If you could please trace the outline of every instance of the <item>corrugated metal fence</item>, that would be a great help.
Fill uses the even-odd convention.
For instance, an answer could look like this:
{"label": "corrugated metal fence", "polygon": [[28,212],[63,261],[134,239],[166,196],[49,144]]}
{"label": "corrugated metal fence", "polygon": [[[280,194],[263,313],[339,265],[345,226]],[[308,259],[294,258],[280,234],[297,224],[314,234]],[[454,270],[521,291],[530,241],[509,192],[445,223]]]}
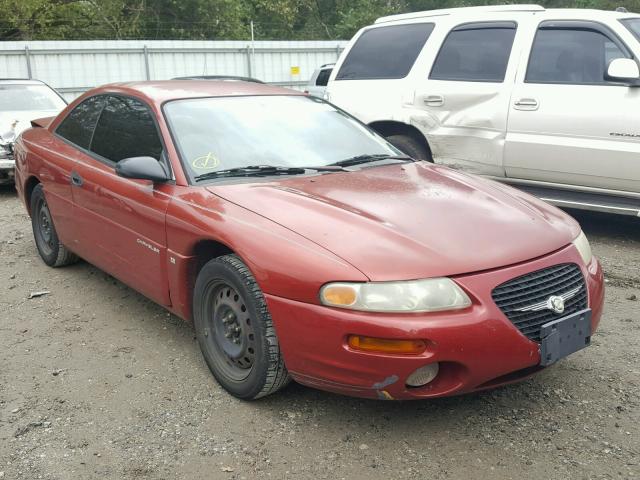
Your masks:
{"label": "corrugated metal fence", "polygon": [[173,77],[195,75],[228,75],[249,76],[271,83],[294,88],[302,88],[315,69],[322,64],[335,62],[346,45],[347,41],[257,41],[253,44],[245,41],[150,41],[134,40],[130,41],[52,41],[0,42],[0,78],[32,78],[44,81],[61,92],[69,101],[90,88],[107,83],[124,81],[169,79]]}

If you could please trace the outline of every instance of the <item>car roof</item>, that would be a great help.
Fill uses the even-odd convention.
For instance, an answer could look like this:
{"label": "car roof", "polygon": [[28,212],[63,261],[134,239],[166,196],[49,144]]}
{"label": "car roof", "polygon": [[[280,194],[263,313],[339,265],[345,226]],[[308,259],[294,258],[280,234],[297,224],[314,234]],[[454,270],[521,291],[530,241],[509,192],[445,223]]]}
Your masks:
{"label": "car roof", "polygon": [[565,18],[573,18],[577,20],[586,19],[596,19],[606,17],[617,19],[635,17],[638,15],[630,12],[613,10],[577,9],[547,9],[542,6],[534,4],[515,4],[513,5],[497,5],[466,7],[423,11],[392,15],[378,18],[375,22],[376,27],[380,24],[399,23],[418,21],[422,19],[451,16],[456,17],[475,17],[485,15],[490,13],[513,14],[533,14],[560,19]]}
{"label": "car roof", "polygon": [[149,81],[118,83],[109,84],[91,90],[85,93],[81,98],[102,93],[117,93],[142,97],[150,103],[154,103],[159,105],[172,100],[209,97],[247,96],[282,95],[296,96],[306,94],[294,90],[255,82],[212,80],[164,80],[160,81]]}

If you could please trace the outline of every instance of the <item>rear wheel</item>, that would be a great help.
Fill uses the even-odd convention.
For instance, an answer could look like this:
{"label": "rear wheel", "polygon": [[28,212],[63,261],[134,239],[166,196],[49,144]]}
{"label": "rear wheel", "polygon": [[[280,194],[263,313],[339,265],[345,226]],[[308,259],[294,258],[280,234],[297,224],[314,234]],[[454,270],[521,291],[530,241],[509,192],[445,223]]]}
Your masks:
{"label": "rear wheel", "polygon": [[426,147],[414,138],[408,135],[401,135],[393,135],[386,137],[387,141],[406,154],[417,160],[426,160],[432,162],[432,156]]}
{"label": "rear wheel", "polygon": [[78,261],[78,257],[69,250],[60,242],[55,229],[54,222],[46,201],[42,185],[38,184],[34,189],[31,196],[31,212],[33,233],[37,249],[42,259],[48,266],[55,267],[65,266],[74,263]]}
{"label": "rear wheel", "polygon": [[237,398],[254,399],[274,393],[290,381],[279,347],[278,341],[264,297],[247,266],[236,255],[228,255],[211,260],[203,267],[197,278],[194,294],[194,320],[197,338],[207,365],[221,386]]}

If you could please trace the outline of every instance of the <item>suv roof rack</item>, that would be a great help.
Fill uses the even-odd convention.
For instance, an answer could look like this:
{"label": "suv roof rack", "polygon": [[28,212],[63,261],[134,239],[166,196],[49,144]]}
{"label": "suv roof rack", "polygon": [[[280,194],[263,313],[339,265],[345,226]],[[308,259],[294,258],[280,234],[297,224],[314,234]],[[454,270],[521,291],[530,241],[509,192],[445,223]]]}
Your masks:
{"label": "suv roof rack", "polygon": [[375,24],[383,23],[401,20],[406,20],[455,14],[468,12],[472,13],[493,12],[528,12],[545,11],[545,7],[535,4],[516,4],[514,5],[494,5],[486,6],[464,7],[414,12],[381,17],[376,20]]}

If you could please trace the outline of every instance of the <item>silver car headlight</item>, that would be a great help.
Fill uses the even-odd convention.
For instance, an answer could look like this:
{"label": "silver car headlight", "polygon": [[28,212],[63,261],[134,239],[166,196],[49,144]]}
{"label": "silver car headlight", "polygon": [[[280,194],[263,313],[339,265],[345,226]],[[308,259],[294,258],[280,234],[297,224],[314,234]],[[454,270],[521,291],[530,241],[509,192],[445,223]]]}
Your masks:
{"label": "silver car headlight", "polygon": [[581,231],[577,238],[572,242],[578,251],[585,265],[589,265],[593,257],[590,245],[588,240],[585,234]]}
{"label": "silver car headlight", "polygon": [[337,282],[324,285],[320,291],[320,299],[324,305],[363,311],[380,312],[429,312],[462,309],[471,305],[471,301],[464,291],[451,279],[445,277],[408,281],[357,283]]}

